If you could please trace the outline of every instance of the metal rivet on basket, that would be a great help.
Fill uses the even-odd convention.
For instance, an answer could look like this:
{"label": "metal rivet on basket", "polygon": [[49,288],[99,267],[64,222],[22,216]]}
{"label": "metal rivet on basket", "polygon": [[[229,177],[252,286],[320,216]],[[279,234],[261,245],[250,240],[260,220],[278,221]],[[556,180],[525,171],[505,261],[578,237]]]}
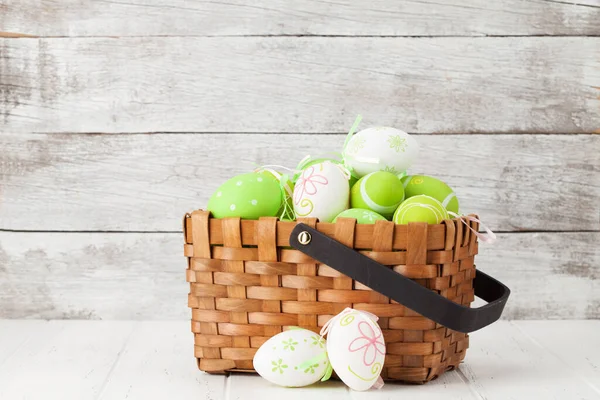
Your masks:
{"label": "metal rivet on basket", "polygon": [[306,231],[302,231],[298,236],[298,240],[300,244],[305,245],[309,244],[310,243],[312,238],[310,233]]}

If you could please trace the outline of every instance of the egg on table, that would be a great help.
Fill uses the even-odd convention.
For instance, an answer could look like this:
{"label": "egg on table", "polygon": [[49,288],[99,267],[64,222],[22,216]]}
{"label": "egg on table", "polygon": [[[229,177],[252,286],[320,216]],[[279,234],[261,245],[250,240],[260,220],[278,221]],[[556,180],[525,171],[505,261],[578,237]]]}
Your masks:
{"label": "egg on table", "polygon": [[302,328],[295,328],[276,335],[267,340],[257,351],[253,360],[254,367],[258,374],[268,381],[277,385],[288,387],[300,387],[309,385],[321,380],[327,371],[329,364],[326,351],[326,340],[316,333]]}
{"label": "egg on table", "polygon": [[386,347],[382,332],[376,321],[367,314],[353,309],[348,309],[336,317],[331,323],[327,337],[327,350],[330,362],[337,375],[346,385],[355,390],[360,391],[369,390],[376,382],[380,375],[385,361]]}

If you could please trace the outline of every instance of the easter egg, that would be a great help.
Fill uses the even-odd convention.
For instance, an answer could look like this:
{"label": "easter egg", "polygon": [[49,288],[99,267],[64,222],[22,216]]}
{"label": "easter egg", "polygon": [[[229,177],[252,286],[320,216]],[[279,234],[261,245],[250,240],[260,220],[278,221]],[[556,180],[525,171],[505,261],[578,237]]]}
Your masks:
{"label": "easter egg", "polygon": [[[303,170],[309,166],[327,161],[343,166],[343,161],[337,159],[331,158],[319,158],[317,159],[309,159],[305,161],[300,162],[296,168],[298,170]],[[354,176],[350,176],[349,182],[349,186],[351,187],[357,182],[358,178]],[[293,183],[297,181],[301,174],[301,172],[294,175],[292,179]]]}
{"label": "easter egg", "polygon": [[346,210],[337,215],[333,221],[334,223],[339,218],[352,218],[356,219],[358,224],[374,224],[378,220],[386,220],[386,218],[379,214],[373,211],[367,209],[355,208],[350,209]]}
{"label": "easter egg", "polygon": [[256,352],[253,361],[254,369],[265,379],[277,385],[289,387],[298,387],[310,385],[320,380],[325,374],[329,363],[326,351],[326,341],[317,334],[305,329],[297,328],[280,333],[267,340]]}
{"label": "easter egg", "polygon": [[322,157],[318,158],[314,158],[307,156],[302,160],[300,161],[296,167],[296,171],[300,171],[291,178],[295,182],[300,178],[302,171],[308,167],[313,165],[318,164],[325,162],[330,162],[336,164],[342,165],[343,164],[341,160],[336,158]]}
{"label": "easter egg", "polygon": [[282,183],[283,175],[277,171],[268,168],[264,168],[258,172],[272,179],[275,179],[279,185],[283,190],[283,194],[285,197],[285,202],[282,201],[281,209],[276,213],[280,220],[294,221],[295,217],[293,211],[293,197],[294,183],[289,179],[289,175],[285,180],[283,184]]}
{"label": "easter egg", "polygon": [[404,131],[388,127],[371,127],[358,132],[349,140],[345,150],[345,160],[348,166],[360,177],[376,171],[386,171],[397,175],[407,170],[414,163],[419,151],[419,146],[416,140]]}
{"label": "easter egg", "polygon": [[414,175],[412,176],[406,176],[402,178],[406,197],[408,198],[418,195],[426,195],[434,198],[441,202],[446,209],[455,213],[458,213],[459,207],[459,203],[454,191],[446,184],[440,180],[430,176],[420,175]]}
{"label": "easter egg", "polygon": [[277,181],[262,174],[253,172],[236,176],[223,183],[212,196],[208,203],[207,210],[210,211],[215,218],[238,217],[245,219],[257,219],[262,216],[276,216],[282,205],[283,199],[282,192]]}
{"label": "easter egg", "polygon": [[357,183],[351,189],[350,201],[351,207],[369,209],[387,218],[390,218],[404,199],[404,189],[401,180],[395,175],[391,173],[382,171],[378,171],[369,174],[359,179]]}
{"label": "easter egg", "polygon": [[349,176],[340,165],[327,161],[315,164],[305,168],[295,184],[293,202],[294,200],[294,210],[297,217],[316,217],[322,222],[331,222],[339,213],[348,208],[349,198],[349,186],[348,182]]}
{"label": "easter egg", "polygon": [[346,385],[355,390],[360,391],[368,390],[377,380],[382,370],[385,359],[386,348],[381,329],[376,322],[367,315],[354,309],[349,312],[339,315],[331,324],[327,337],[327,350],[330,362],[337,375]]}
{"label": "easter egg", "polygon": [[409,198],[400,205],[394,214],[393,221],[397,224],[407,224],[410,222],[426,222],[429,224],[438,224],[445,220],[450,218],[445,207],[437,200],[432,197],[424,195],[418,195]]}

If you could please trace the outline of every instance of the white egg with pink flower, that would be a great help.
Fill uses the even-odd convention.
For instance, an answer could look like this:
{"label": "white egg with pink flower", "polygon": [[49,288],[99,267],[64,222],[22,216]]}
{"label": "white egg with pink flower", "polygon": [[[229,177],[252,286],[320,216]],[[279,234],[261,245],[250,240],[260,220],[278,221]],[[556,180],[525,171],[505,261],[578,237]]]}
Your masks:
{"label": "white egg with pink flower", "polygon": [[327,338],[327,350],[330,362],[335,372],[344,383],[351,388],[358,391],[363,391],[377,385],[385,360],[386,348],[383,334],[376,321],[377,317],[372,314],[352,309],[347,309],[329,322]]}
{"label": "white egg with pink flower", "polygon": [[294,210],[297,217],[314,217],[318,218],[320,222],[330,222],[340,213],[349,207],[349,183],[350,175],[343,166],[327,161],[307,166],[302,172],[295,185],[293,197]]}

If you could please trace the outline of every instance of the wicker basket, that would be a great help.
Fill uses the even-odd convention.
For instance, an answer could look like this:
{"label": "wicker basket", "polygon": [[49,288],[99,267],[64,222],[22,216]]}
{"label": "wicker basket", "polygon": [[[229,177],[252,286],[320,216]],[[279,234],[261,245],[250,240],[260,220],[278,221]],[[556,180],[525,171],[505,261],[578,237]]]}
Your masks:
{"label": "wicker basket", "polygon": [[[237,371],[253,372],[253,357],[258,348],[270,337],[292,326],[299,326],[317,332],[330,318],[348,307],[368,311],[377,315],[386,340],[387,352],[382,378],[422,384],[457,366],[465,356],[469,343],[468,335],[447,328],[421,315],[297,250],[290,247],[290,235],[298,222],[283,222],[271,217],[254,220],[241,220],[237,218],[213,219],[207,211],[195,211],[184,218],[184,254],[188,259],[187,280],[190,284],[188,304],[192,311],[192,329],[195,339],[195,354],[200,369],[210,373]],[[317,223],[316,219],[305,218],[298,221],[361,253],[451,301],[468,307],[474,299],[475,257],[478,251],[477,237],[458,220],[449,220],[437,225],[418,223],[401,226],[384,220],[372,225],[357,225],[355,220],[341,218],[335,223]],[[478,230],[477,222],[467,222],[473,229]]]}

